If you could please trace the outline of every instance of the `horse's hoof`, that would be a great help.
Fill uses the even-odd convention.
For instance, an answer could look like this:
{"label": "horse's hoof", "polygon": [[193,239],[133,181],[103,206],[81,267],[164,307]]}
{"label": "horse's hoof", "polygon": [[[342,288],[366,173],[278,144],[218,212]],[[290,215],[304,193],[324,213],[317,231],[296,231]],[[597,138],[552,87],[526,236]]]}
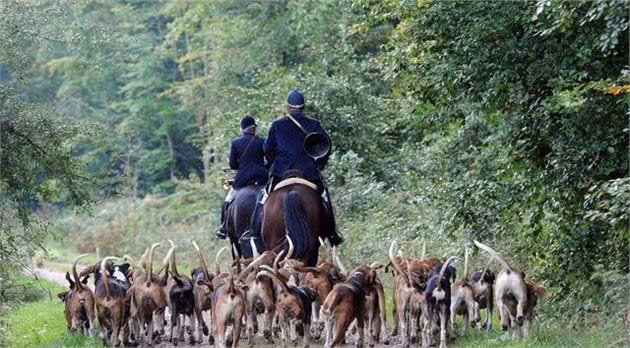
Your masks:
{"label": "horse's hoof", "polygon": [[209,345],[214,345],[215,342],[214,337],[215,336],[210,335],[208,341]]}

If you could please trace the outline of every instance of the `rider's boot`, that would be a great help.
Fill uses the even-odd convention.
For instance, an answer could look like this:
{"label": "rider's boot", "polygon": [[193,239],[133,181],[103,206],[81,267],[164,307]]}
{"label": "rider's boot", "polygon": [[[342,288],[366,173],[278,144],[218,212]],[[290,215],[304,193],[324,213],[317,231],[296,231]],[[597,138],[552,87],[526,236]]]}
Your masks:
{"label": "rider's boot", "polygon": [[342,236],[338,233],[336,223],[334,212],[328,191],[327,189],[324,189],[322,196],[322,200],[324,208],[327,214],[328,220],[327,218],[328,239],[332,246],[337,246],[343,243],[344,240]]}
{"label": "rider's boot", "polygon": [[216,236],[220,239],[227,239],[227,229],[225,216],[230,203],[226,201],[227,202],[224,202],[223,208],[221,212],[221,224],[217,230],[216,232]]}

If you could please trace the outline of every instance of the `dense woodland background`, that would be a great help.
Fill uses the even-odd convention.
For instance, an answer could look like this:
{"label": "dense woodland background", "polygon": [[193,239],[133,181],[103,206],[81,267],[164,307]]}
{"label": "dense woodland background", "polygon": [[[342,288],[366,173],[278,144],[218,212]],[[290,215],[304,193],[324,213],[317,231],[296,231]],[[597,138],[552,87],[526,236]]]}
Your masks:
{"label": "dense woodland background", "polygon": [[[630,99],[628,0],[565,1],[279,0],[92,0],[8,0],[0,2],[0,270],[0,303],[9,299],[10,271],[30,255],[43,255],[45,249],[137,255],[149,243],[174,235],[183,245],[196,238],[210,253],[218,245],[213,233],[225,192],[222,188],[230,139],[238,134],[238,119],[249,112],[259,118],[263,136],[272,120],[283,111],[287,91],[299,87],[307,98],[307,113],[319,119],[332,136],[335,151],[325,175],[332,189],[341,231],[347,239],[343,252],[349,263],[386,258],[386,248],[393,238],[403,242],[405,254],[416,255],[425,240],[432,255],[463,254],[464,245],[475,238],[487,242],[549,290],[543,316],[568,319],[573,326],[619,325],[629,307],[630,205],[628,103]],[[483,264],[487,257],[476,252],[474,263]]]}

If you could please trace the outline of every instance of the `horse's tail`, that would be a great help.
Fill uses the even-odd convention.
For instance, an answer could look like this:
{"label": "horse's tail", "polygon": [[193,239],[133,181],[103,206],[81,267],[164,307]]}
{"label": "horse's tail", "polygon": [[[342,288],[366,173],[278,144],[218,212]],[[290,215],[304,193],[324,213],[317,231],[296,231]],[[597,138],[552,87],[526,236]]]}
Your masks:
{"label": "horse's tail", "polygon": [[299,193],[295,191],[289,191],[285,197],[283,202],[284,214],[284,219],[287,235],[291,238],[295,245],[295,250],[292,258],[294,258],[302,260],[309,256],[309,251],[318,249],[318,245],[310,245],[313,244],[317,244],[317,241],[311,233],[308,223],[306,212],[304,208],[303,201]]}

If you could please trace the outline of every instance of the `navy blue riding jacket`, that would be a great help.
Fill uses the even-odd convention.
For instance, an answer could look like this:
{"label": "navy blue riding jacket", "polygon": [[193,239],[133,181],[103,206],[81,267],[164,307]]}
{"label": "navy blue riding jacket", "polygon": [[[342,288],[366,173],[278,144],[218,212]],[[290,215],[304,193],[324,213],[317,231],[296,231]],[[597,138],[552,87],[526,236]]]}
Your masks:
{"label": "navy blue riding jacket", "polygon": [[[284,116],[281,116],[272,123],[267,139],[264,144],[264,153],[271,164],[270,175],[281,177],[287,170],[298,170],[302,172],[304,178],[310,181],[318,181],[320,178],[318,167],[323,168],[328,160],[328,155],[316,161],[305,153],[303,145],[304,141],[306,135],[290,120]],[[319,121],[305,116],[300,110],[291,114],[302,126],[307,132],[318,132],[325,133]]]}
{"label": "navy blue riding jacket", "polygon": [[240,137],[233,140],[231,144],[229,163],[231,169],[238,170],[232,188],[237,189],[254,184],[264,185],[268,179],[268,166],[264,158],[263,146],[265,139],[249,133],[243,133]]}

